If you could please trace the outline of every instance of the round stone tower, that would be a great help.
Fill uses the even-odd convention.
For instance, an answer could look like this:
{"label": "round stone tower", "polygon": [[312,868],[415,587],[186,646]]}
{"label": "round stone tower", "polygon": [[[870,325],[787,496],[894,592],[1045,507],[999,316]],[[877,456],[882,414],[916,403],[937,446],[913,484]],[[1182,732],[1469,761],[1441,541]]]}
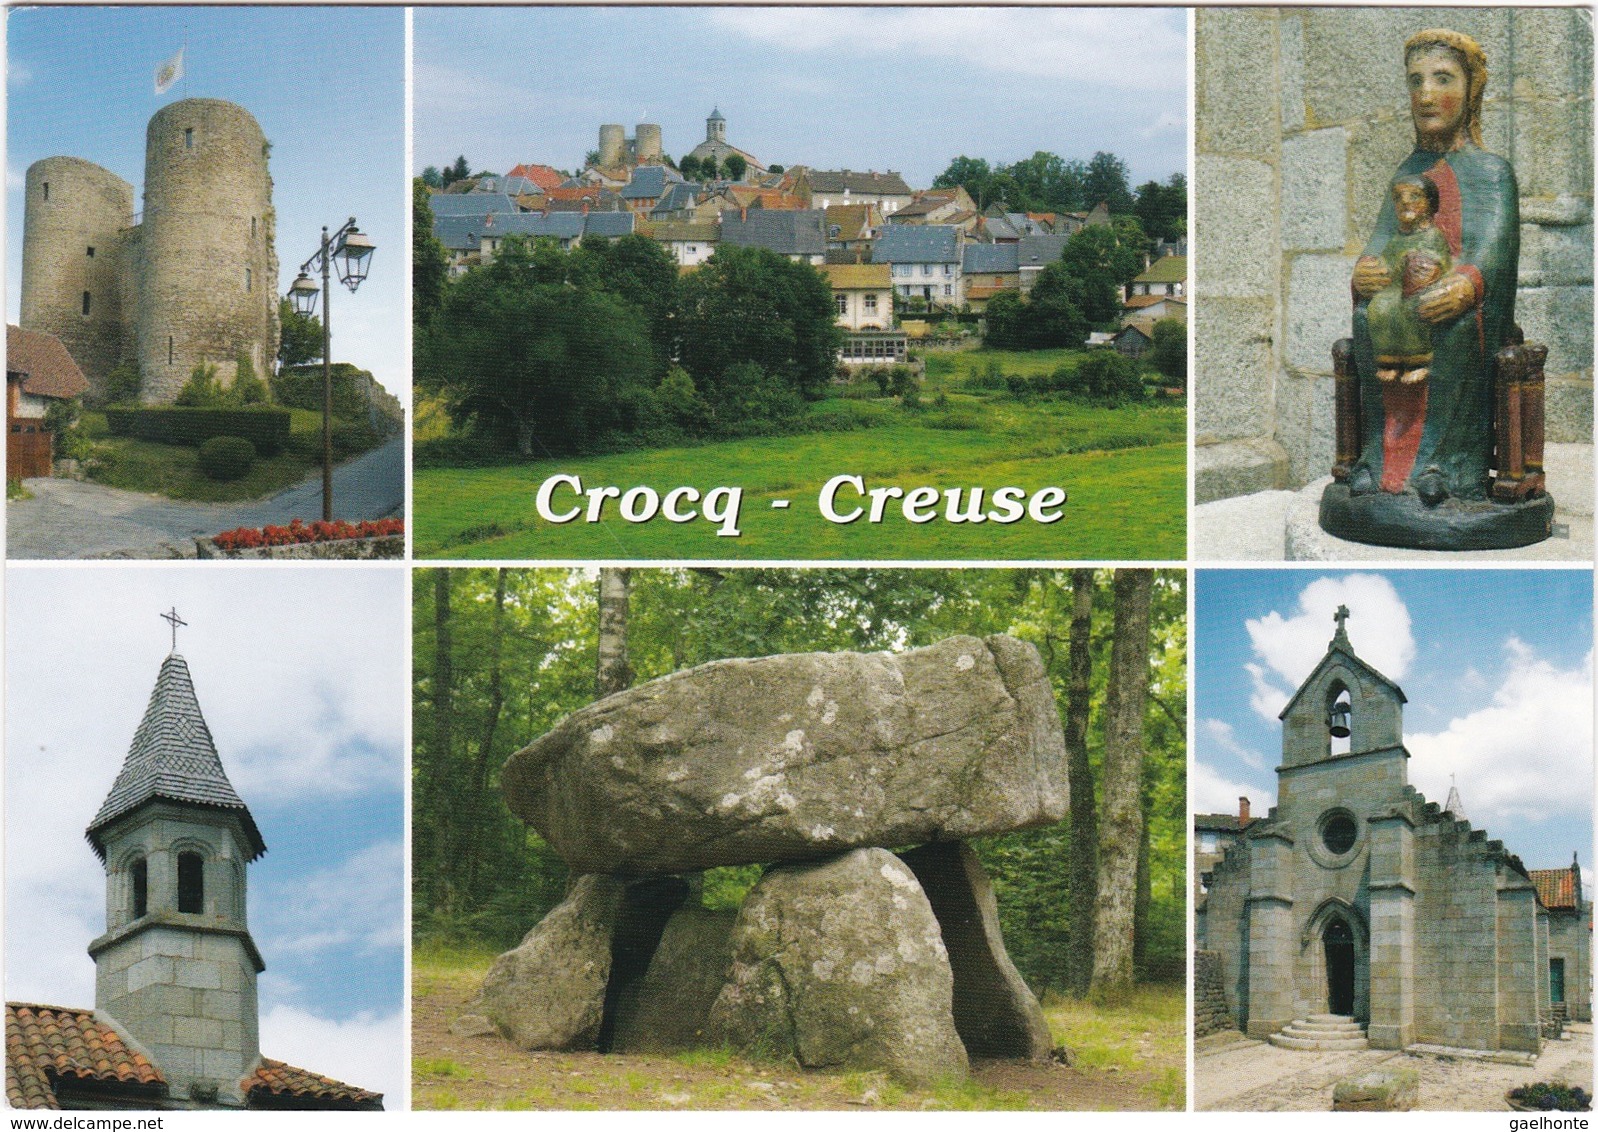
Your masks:
{"label": "round stone tower", "polygon": [[663,150],[661,125],[640,123],[636,127],[635,139],[636,159],[639,164],[656,164],[662,160]]}
{"label": "round stone tower", "polygon": [[133,187],[103,167],[72,157],[50,157],[34,163],[26,172],[20,326],[49,333],[60,339],[90,382],[93,394],[103,393],[107,376],[121,359],[125,341],[119,272],[125,235],[133,221]]}
{"label": "round stone tower", "polygon": [[278,346],[278,277],[267,141],[251,113],[232,103],[211,99],[187,99],[167,105],[151,118],[147,132],[138,319],[138,354],[143,380],[142,399],[147,403],[170,404],[198,364],[214,365],[224,387],[234,380],[238,356],[248,356],[258,377],[265,377]]}
{"label": "round stone tower", "polygon": [[625,135],[624,127],[619,124],[602,124],[599,129],[599,166],[609,168],[624,163]]}

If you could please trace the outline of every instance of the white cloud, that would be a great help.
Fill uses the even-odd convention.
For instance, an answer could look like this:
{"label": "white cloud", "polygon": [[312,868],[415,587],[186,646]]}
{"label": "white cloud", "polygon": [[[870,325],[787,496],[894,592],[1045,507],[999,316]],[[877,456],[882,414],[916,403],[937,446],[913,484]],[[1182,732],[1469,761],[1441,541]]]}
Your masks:
{"label": "white cloud", "polygon": [[1185,130],[1185,116],[1168,111],[1161,114],[1151,123],[1139,131],[1140,136],[1147,138],[1155,137],[1162,134]]}
{"label": "white cloud", "polygon": [[1194,813],[1237,813],[1239,797],[1249,797],[1251,814],[1262,817],[1275,802],[1275,789],[1267,789],[1256,784],[1241,783],[1226,778],[1205,763],[1195,761],[1191,768],[1188,785],[1190,807]]}
{"label": "white cloud", "polygon": [[[712,12],[711,21],[718,30],[784,49],[814,52],[847,50],[853,55],[865,50],[873,54],[957,62],[964,68],[1054,78],[1064,73],[1081,82],[1122,89],[1179,90],[1185,86],[1186,29],[1159,10],[1014,8],[1010,9],[946,8],[887,9],[723,8]],[[1137,43],[1138,66],[1128,66],[1127,44]]]}
{"label": "white cloud", "polygon": [[1228,754],[1239,759],[1253,769],[1262,770],[1266,768],[1266,760],[1264,756],[1239,741],[1231,724],[1218,719],[1204,719],[1200,725],[1211,744]]}
{"label": "white cloud", "polygon": [[1297,612],[1285,618],[1278,610],[1245,623],[1256,656],[1263,664],[1246,665],[1255,689],[1250,703],[1261,716],[1274,720],[1291,695],[1320,661],[1334,632],[1333,614],[1340,604],[1350,609],[1347,631],[1358,657],[1394,682],[1403,679],[1416,655],[1409,611],[1390,582],[1381,576],[1354,573],[1340,578],[1322,577],[1309,584],[1299,596]]}
{"label": "white cloud", "polygon": [[1593,773],[1592,653],[1576,668],[1562,669],[1539,657],[1522,641],[1512,636],[1503,644],[1507,671],[1487,706],[1452,720],[1442,730],[1405,737],[1411,755],[1411,781],[1430,799],[1441,802],[1447,795],[1450,774],[1455,774],[1466,813],[1474,826],[1492,828],[1514,818],[1536,823],[1553,815],[1585,817],[1591,813]]}
{"label": "white cloud", "polygon": [[385,1107],[391,1110],[403,1107],[406,1080],[403,1015],[398,1012],[381,1016],[362,1014],[344,1020],[324,1018],[294,1007],[278,1005],[268,1010],[260,1017],[260,1041],[262,1054],[365,1089],[385,1093]]}
{"label": "white cloud", "polygon": [[331,949],[352,948],[357,954],[372,954],[404,946],[403,892],[404,848],[399,839],[369,845],[327,869],[268,888],[256,905],[259,919],[275,937],[274,948],[280,954],[306,958]]}

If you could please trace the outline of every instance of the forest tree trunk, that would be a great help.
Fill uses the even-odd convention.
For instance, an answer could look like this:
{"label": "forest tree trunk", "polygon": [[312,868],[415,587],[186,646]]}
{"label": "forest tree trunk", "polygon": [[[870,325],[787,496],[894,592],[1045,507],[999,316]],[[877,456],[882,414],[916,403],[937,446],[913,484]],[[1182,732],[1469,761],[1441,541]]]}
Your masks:
{"label": "forest tree trunk", "polygon": [[1150,678],[1149,623],[1153,576],[1148,569],[1117,569],[1114,578],[1114,620],[1109,678],[1105,708],[1105,743],[1102,822],[1099,833],[1098,899],[1096,908],[1094,960],[1091,993],[1096,997],[1113,999],[1123,996],[1131,987],[1138,858],[1142,839],[1142,772],[1144,756],[1143,727]]}
{"label": "forest tree trunk", "polygon": [[1092,976],[1093,928],[1097,875],[1097,839],[1095,789],[1087,745],[1091,692],[1091,621],[1094,587],[1093,569],[1077,569],[1072,572],[1073,605],[1070,632],[1068,691],[1064,736],[1068,760],[1068,780],[1071,800],[1068,885],[1071,946],[1066,965],[1069,990],[1080,996],[1088,991]]}

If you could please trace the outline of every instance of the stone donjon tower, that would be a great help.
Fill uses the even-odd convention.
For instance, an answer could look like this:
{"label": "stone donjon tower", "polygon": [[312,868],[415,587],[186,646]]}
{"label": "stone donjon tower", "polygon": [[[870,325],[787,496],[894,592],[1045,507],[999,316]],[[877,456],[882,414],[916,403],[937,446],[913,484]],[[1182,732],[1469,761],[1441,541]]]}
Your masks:
{"label": "stone donjon tower", "polygon": [[1407,781],[1408,754],[1402,739],[1403,690],[1354,654],[1341,608],[1327,653],[1282,711],[1283,741],[1277,804],[1264,820],[1254,821],[1214,868],[1197,926],[1200,948],[1220,953],[1227,1002],[1236,1023],[1250,1035],[1290,1046],[1300,1034],[1342,1025],[1323,1020],[1305,1028],[1297,1024],[1330,1014],[1352,1020],[1372,1047],[1398,1049],[1422,1042],[1479,1050],[1540,1051],[1543,1020],[1551,1016],[1547,979],[1549,918],[1521,861],[1461,818],[1424,799]]}
{"label": "stone donjon tower", "polygon": [[120,773],[85,835],[106,867],[107,931],[89,946],[97,970],[95,1006],[147,1049],[168,1080],[173,1094],[203,1104],[244,1105],[241,1083],[260,1065],[256,976],[265,968],[247,925],[246,866],[267,850],[251,814],[228,780],[199,707],[185,660],[175,653],[166,658]]}
{"label": "stone donjon tower", "polygon": [[147,404],[170,404],[198,364],[214,365],[224,386],[232,383],[241,354],[263,378],[276,356],[279,335],[275,225],[268,160],[269,146],[258,124],[244,108],[216,99],[184,99],[160,109],[147,126],[143,219],[133,216],[131,186],[110,171],[74,157],[53,157],[36,162],[27,170],[20,325],[60,337],[89,380],[94,396],[103,396],[110,371],[123,360],[137,363],[142,377],[141,399]]}

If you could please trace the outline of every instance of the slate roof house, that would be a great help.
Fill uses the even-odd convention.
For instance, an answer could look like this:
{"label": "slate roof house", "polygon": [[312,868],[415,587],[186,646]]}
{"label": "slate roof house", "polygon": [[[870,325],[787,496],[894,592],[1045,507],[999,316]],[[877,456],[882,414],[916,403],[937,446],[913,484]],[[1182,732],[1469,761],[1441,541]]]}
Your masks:
{"label": "slate roof house", "polygon": [[1409,786],[1403,736],[1403,689],[1356,656],[1345,630],[1345,606],[1325,655],[1282,710],[1283,745],[1276,806],[1247,825],[1210,871],[1205,901],[1195,914],[1198,945],[1220,969],[1227,1010],[1235,1027],[1289,1049],[1404,1049],[1418,1045],[1536,1055],[1565,1018],[1591,1018],[1591,921],[1575,869],[1528,871],[1518,857],[1464,819],[1456,796],[1440,807]]}
{"label": "slate roof house", "polygon": [[256,982],[265,965],[248,927],[245,868],[267,850],[252,815],[229,781],[199,706],[185,660],[174,652],[165,659],[122,768],[85,834],[106,873],[107,931],[88,946],[97,968],[94,1010],[8,1001],[6,1009],[6,1094],[9,1105],[20,1108],[287,1109],[380,1110],[381,1095],[261,1056]]}
{"label": "slate roof house", "polygon": [[962,300],[961,270],[962,262],[960,234],[956,227],[945,225],[904,225],[890,224],[883,229],[872,249],[872,262],[891,264],[895,292],[904,298],[921,298],[932,304],[956,307]]}
{"label": "slate roof house", "polygon": [[783,210],[751,209],[735,217],[730,211],[722,213],[720,228],[720,243],[735,246],[764,247],[793,261],[821,265],[824,261],[827,245],[824,214],[821,210]]}

